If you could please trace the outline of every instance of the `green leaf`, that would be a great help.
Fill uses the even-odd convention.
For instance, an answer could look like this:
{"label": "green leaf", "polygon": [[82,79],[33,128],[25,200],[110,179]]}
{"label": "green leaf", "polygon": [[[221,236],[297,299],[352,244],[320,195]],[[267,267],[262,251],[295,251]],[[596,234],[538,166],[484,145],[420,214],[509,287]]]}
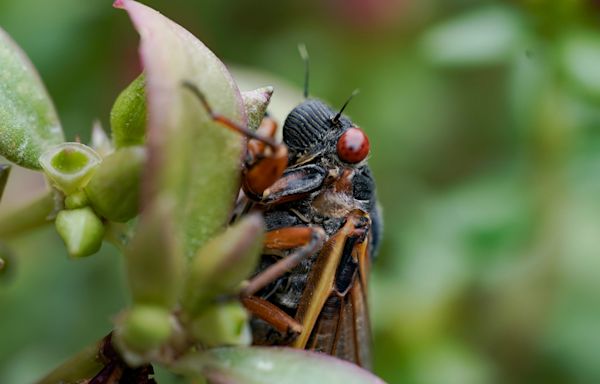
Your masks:
{"label": "green leaf", "polygon": [[563,40],[561,48],[561,57],[563,67],[568,79],[573,86],[588,95],[596,98],[600,97],[600,33],[589,31],[579,31],[568,34]]}
{"label": "green leaf", "polygon": [[242,124],[246,123],[244,108],[239,91],[223,64],[198,40],[186,30],[145,5],[129,0],[118,0],[114,6],[127,10],[141,37],[141,57],[145,72],[148,109],[147,141],[149,150],[148,163],[142,190],[142,203],[144,207],[150,206],[159,195],[177,202],[175,212],[176,232],[184,246],[184,253],[190,258],[202,244],[225,226],[239,189],[240,163],[244,141],[242,137],[212,120],[194,95],[182,86],[184,81],[192,83],[199,88],[215,111]]}
{"label": "green leaf", "polygon": [[117,98],[112,108],[110,115],[110,119],[113,141],[116,148],[128,146],[142,145],[144,143],[147,119],[147,113],[145,93],[146,78],[142,72],[127,88],[125,88]]}
{"label": "green leaf", "polygon": [[189,376],[203,374],[215,383],[240,384],[302,384],[306,383],[343,384],[384,384],[382,380],[355,365],[327,355],[297,349],[270,347],[236,347],[213,349],[202,353],[192,354],[180,359],[173,368]]}
{"label": "green leaf", "polygon": [[261,214],[250,214],[221,234],[211,239],[206,245],[202,247],[191,261],[182,299],[182,311],[187,315],[196,315],[204,310],[206,305],[214,301],[219,295],[236,293],[242,281],[248,277],[256,269],[263,245],[263,238],[264,224]]}
{"label": "green leaf", "polygon": [[504,7],[495,6],[476,10],[458,17],[435,27],[426,33],[422,42],[422,48],[426,57],[436,64],[450,66],[471,66],[500,63],[509,59],[516,51],[520,44],[523,34],[523,29],[520,21],[515,13]]}
{"label": "green leaf", "polygon": [[63,142],[64,138],[61,126],[51,100],[31,62],[21,50],[1,28],[0,30],[0,155],[21,166],[32,169],[39,169],[38,157],[49,147]]}
{"label": "green leaf", "polygon": [[172,202],[164,201],[153,205],[152,210],[144,212],[140,219],[135,235],[125,250],[128,280],[134,303],[160,306],[168,308],[174,305],[178,297],[183,277],[183,266],[182,253],[178,250],[174,235],[174,225],[172,215]]}

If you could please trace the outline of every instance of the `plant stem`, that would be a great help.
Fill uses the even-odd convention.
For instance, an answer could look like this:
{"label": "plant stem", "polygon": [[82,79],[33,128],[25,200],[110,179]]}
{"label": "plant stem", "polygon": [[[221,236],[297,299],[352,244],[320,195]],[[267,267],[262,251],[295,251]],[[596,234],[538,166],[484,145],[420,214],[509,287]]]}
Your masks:
{"label": "plant stem", "polygon": [[0,164],[0,200],[1,200],[10,173],[11,167],[9,164]]}
{"label": "plant stem", "polygon": [[70,384],[74,384],[82,382],[82,380],[92,378],[104,367],[100,356],[100,352],[106,342],[103,338],[101,341],[89,346],[56,368],[46,376],[37,382],[37,384],[53,384],[57,383]]}
{"label": "plant stem", "polygon": [[51,222],[48,217],[55,211],[55,206],[54,193],[51,191],[46,194],[13,211],[1,216],[0,219],[0,238],[5,239],[10,238],[40,227]]}

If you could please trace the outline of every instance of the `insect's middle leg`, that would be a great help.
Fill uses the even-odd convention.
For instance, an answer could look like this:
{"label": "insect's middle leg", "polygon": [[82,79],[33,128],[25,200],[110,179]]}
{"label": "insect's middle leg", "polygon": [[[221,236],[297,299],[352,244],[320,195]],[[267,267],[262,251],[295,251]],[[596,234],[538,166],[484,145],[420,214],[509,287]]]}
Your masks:
{"label": "insect's middle leg", "polygon": [[267,232],[265,236],[264,246],[265,250],[275,250],[282,251],[295,249],[292,253],[273,264],[250,280],[246,287],[241,291],[241,299],[246,308],[255,316],[265,321],[282,333],[290,333],[299,334],[302,330],[301,324],[295,320],[281,309],[269,302],[254,295],[260,290],[281,277],[296,266],[304,259],[318,252],[324,244],[326,236],[324,231],[319,227],[297,226],[277,229]]}

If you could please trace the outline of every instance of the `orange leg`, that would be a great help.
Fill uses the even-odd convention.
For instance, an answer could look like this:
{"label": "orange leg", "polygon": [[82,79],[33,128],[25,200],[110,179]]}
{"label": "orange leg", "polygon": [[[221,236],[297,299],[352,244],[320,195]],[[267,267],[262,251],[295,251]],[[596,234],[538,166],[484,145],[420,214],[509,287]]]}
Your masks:
{"label": "orange leg", "polygon": [[288,227],[267,232],[265,238],[265,249],[286,250],[296,248],[298,249],[276,263],[270,266],[250,280],[249,284],[243,289],[242,296],[251,296],[292,269],[305,258],[319,251],[323,245],[326,236],[322,228],[316,227]]}
{"label": "orange leg", "polygon": [[[276,147],[270,147],[262,141],[253,138],[248,141],[247,151],[248,157],[242,173],[242,187],[247,196],[255,200],[261,200],[265,190],[268,188],[281,177],[287,167],[288,155],[287,147],[281,143]],[[265,117],[256,132],[260,137],[267,137],[273,140],[277,130],[277,126],[274,120],[269,117]]]}
{"label": "orange leg", "polygon": [[241,292],[241,300],[248,311],[270,324],[281,333],[291,333],[297,335],[303,331],[300,323],[276,306],[264,299],[254,296],[256,292],[273,282],[295,267],[299,262],[317,252],[322,246],[325,240],[325,233],[320,227],[287,227],[267,232],[264,243],[266,250],[288,250],[297,248],[294,252],[269,267],[255,276]]}
{"label": "orange leg", "polygon": [[302,331],[302,325],[278,307],[266,300],[255,296],[246,296],[241,299],[242,303],[248,311],[257,317],[267,322],[282,334],[292,334],[299,335]]}

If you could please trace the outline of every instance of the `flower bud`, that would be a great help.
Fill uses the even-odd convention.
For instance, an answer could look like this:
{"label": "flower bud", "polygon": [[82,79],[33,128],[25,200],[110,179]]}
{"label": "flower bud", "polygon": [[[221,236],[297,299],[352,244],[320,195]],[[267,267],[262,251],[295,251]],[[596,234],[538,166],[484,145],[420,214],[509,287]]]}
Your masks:
{"label": "flower bud", "polygon": [[127,147],[119,149],[104,159],[85,188],[86,193],[91,205],[99,215],[115,222],[125,222],[136,216],[138,212],[142,171],[146,156],[144,147]]}
{"label": "flower bud", "polygon": [[210,240],[195,256],[191,262],[189,275],[186,281],[182,299],[182,306],[185,311],[192,316],[201,312],[208,303],[218,295],[234,293],[238,288],[243,280],[249,277],[256,267],[262,249],[263,237],[263,220],[259,214],[253,214],[243,218],[240,222],[229,228],[223,233]]}
{"label": "flower bud", "polygon": [[264,117],[272,95],[273,93],[273,87],[268,86],[245,92],[242,93],[242,97],[248,120],[248,127],[252,130],[256,130],[260,124]]}
{"label": "flower bud", "polygon": [[39,161],[46,175],[57,188],[68,195],[84,187],[90,179],[101,161],[101,157],[91,148],[85,145],[74,142],[69,143],[63,143],[53,147],[42,154]]}
{"label": "flower bud", "polygon": [[159,306],[136,305],[127,312],[122,320],[122,323],[117,326],[115,335],[122,346],[127,349],[139,353],[148,352],[159,347],[170,337],[172,328],[171,323],[171,313],[166,309]]}
{"label": "flower bud", "polygon": [[219,303],[208,308],[198,316],[193,319],[189,327],[191,334],[205,347],[214,347],[228,345],[249,345],[251,342],[251,334],[248,323],[248,316],[245,310],[238,301],[226,303]]}
{"label": "flower bud", "polygon": [[142,145],[144,141],[146,127],[147,113],[145,93],[145,86],[146,82],[143,72],[126,88],[125,88],[117,98],[112,108],[110,115],[110,120],[113,139],[116,148],[131,146]]}
{"label": "flower bud", "polygon": [[69,210],[64,210],[58,213],[55,223],[57,231],[63,240],[71,257],[84,257],[95,253],[100,249],[102,242],[105,230],[103,223],[96,215],[90,207]]}

